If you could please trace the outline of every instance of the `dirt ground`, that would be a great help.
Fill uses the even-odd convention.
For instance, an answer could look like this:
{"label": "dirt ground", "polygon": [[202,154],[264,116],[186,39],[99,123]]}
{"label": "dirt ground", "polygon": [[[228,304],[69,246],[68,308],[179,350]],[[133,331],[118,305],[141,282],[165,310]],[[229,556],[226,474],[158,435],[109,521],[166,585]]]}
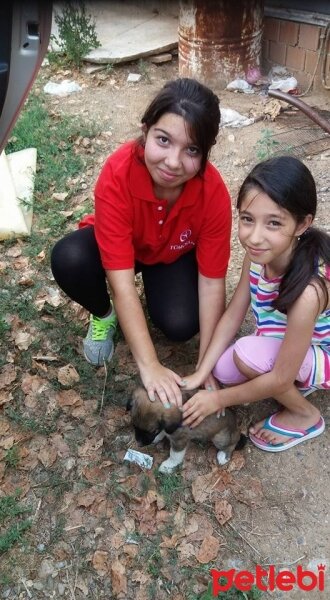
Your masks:
{"label": "dirt ground", "polygon": [[[315,440],[279,454],[263,453],[249,443],[239,454],[232,469],[215,467],[215,449],[193,446],[189,449],[182,475],[186,489],[178,507],[174,499],[176,527],[180,518],[180,509],[190,518],[193,513],[202,524],[204,517],[212,521],[213,502],[228,501],[232,508],[232,517],[222,526],[219,518],[212,535],[220,540],[219,552],[211,564],[217,568],[253,569],[256,564],[270,565],[295,571],[298,564],[316,570],[319,563],[327,565],[327,580],[330,567],[330,534],[329,515],[330,495],[328,459],[329,451],[329,428]],[[97,174],[106,156],[122,142],[137,135],[140,118],[147,103],[167,80],[178,76],[178,66],[175,59],[172,63],[156,66],[145,62],[142,80],[133,84],[126,81],[129,72],[138,72],[138,64],[120,66],[109,72],[102,71],[93,75],[75,74],[75,78],[82,86],[82,91],[64,98],[49,97],[49,103],[55,110],[101,121],[108,142],[97,157],[83,194],[90,197]],[[124,522],[131,517],[127,500],[120,490],[111,498],[118,510],[106,513],[110,521],[89,510],[94,500],[81,500],[79,511],[84,511],[83,520],[88,532],[82,542],[74,529],[79,521],[77,514],[72,514],[72,536],[61,549],[58,545],[46,558],[51,563],[67,560],[68,547],[83,543],[89,552],[88,565],[92,563],[97,573],[97,582],[86,570],[85,585],[89,591],[86,595],[82,584],[74,587],[74,571],[67,569],[67,580],[63,580],[63,595],[54,584],[53,590],[45,585],[30,587],[32,596],[25,595],[22,585],[18,596],[2,593],[2,598],[54,597],[83,598],[148,598],[142,594],[144,583],[141,563],[134,571],[134,553],[120,546],[119,539],[121,511],[126,510]],[[102,437],[104,450],[109,446],[112,453],[102,457],[111,463],[116,455],[117,471],[123,482],[132,477],[137,487],[141,484],[139,467],[120,466],[127,447],[135,447],[128,419],[121,408],[135,383],[136,369],[121,339],[115,353],[115,370],[111,372],[106,388],[105,409],[106,430],[103,436],[100,422],[87,415],[84,422],[86,437],[94,426],[94,443]],[[221,172],[232,195],[234,212],[235,198],[238,187],[246,174],[258,160],[258,141],[262,140],[265,128],[277,133],[290,129],[300,116],[294,111],[285,111],[273,121],[263,119],[245,128],[222,128],[210,158]],[[162,546],[179,549],[179,567],[164,561],[156,580],[154,598],[199,598],[210,580],[205,572],[197,577],[192,591],[186,592],[185,569],[202,565],[191,550],[191,545],[199,546],[204,537],[191,534],[185,545],[173,543],[174,525]],[[329,224],[330,175],[330,143],[328,139],[328,148],[324,147],[315,155],[313,149],[303,157],[316,179],[319,197],[317,223],[326,229]],[[197,355],[197,339],[182,345],[172,345],[157,331],[152,332],[160,356],[166,364],[182,375],[192,369]],[[245,95],[215,89],[223,107],[233,108],[246,116],[253,110],[264,114],[266,98],[261,94]],[[249,424],[267,414],[276,406],[271,399],[261,404],[246,406],[237,411],[244,432]],[[227,286],[229,299],[238,280],[242,255],[234,226],[232,250]],[[321,598],[320,591],[304,592],[297,590],[287,592],[266,592],[262,597],[315,600]],[[33,555],[33,574],[26,566],[21,575],[26,580],[45,581],[40,572],[43,556]],[[330,408],[326,392],[317,392],[310,398],[320,409],[328,426],[330,419]],[[305,97],[307,103],[330,111],[330,94],[325,92]],[[123,576],[123,568],[128,581],[126,593],[120,587],[117,596],[113,592],[114,579]],[[158,466],[168,450],[161,445],[149,452]],[[121,566],[112,571],[97,565],[97,558],[118,561]],[[104,375],[102,370],[91,371],[90,386],[99,385]],[[193,485],[200,482],[206,496],[199,495]],[[251,331],[253,322],[249,318],[243,327],[243,331]],[[146,537],[155,533],[151,526],[141,531]],[[66,414],[66,429],[76,427]],[[53,505],[54,512],[65,512],[65,505],[58,508]],[[144,519],[135,512],[135,521]],[[154,505],[150,499],[145,511]],[[43,75],[46,82],[48,74],[46,70]],[[195,503],[191,503],[191,489]],[[299,139],[299,128],[294,135]],[[67,474],[73,473],[67,465]],[[87,527],[93,517],[93,526]],[[111,414],[111,401],[115,410]],[[84,574],[79,572],[79,582]]]}

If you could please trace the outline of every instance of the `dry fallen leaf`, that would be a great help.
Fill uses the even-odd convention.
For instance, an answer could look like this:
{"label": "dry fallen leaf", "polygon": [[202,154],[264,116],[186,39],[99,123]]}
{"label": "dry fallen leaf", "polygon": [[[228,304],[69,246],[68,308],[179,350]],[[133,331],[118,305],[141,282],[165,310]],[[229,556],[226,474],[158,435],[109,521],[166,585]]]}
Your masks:
{"label": "dry fallen leaf", "polygon": [[102,577],[106,575],[108,572],[108,562],[109,556],[108,552],[97,550],[96,552],[95,550],[92,560],[92,564],[98,575]]}
{"label": "dry fallen leaf", "polygon": [[79,382],[80,378],[78,373],[76,369],[70,364],[67,364],[59,369],[58,371],[58,375],[57,377],[59,382],[64,386],[70,386],[70,387],[76,383]]}
{"label": "dry fallen leaf", "polygon": [[21,350],[27,350],[31,344],[32,344],[35,339],[35,337],[30,333],[26,331],[22,330],[14,334],[13,337],[15,345]]}
{"label": "dry fallen leaf", "polygon": [[15,258],[21,255],[22,254],[22,250],[20,245],[18,244],[13,246],[6,251],[6,255],[10,257]]}
{"label": "dry fallen leaf", "polygon": [[227,466],[227,471],[229,472],[238,471],[242,469],[245,464],[245,458],[243,454],[241,452],[235,451],[232,456],[231,460]]}
{"label": "dry fallen leaf", "polygon": [[1,438],[0,441],[0,447],[1,447],[5,450],[12,448],[15,442],[15,437],[13,436],[7,436],[9,437]]}
{"label": "dry fallen leaf", "polygon": [[84,444],[83,445],[78,447],[78,455],[81,457],[91,457],[95,454],[95,458],[99,457],[100,452],[99,451],[100,449],[103,445],[103,438],[102,438],[98,440],[90,439],[85,440]]}
{"label": "dry fallen leaf", "polygon": [[46,256],[46,254],[44,250],[43,250],[37,255],[36,259],[39,261],[37,262],[43,262]]}
{"label": "dry fallen leaf", "polygon": [[203,514],[194,514],[190,517],[186,531],[186,540],[189,542],[201,541],[207,536],[211,536],[213,533],[213,528],[212,524],[207,516]]}
{"label": "dry fallen leaf", "polygon": [[94,502],[98,493],[95,492],[91,489],[86,489],[78,494],[76,497],[77,506],[82,506],[86,508],[90,507]]}
{"label": "dry fallen leaf", "polygon": [[0,261],[0,274],[6,273],[5,272],[8,266],[8,263],[4,262],[5,261]]}
{"label": "dry fallen leaf", "polygon": [[32,287],[34,284],[35,283],[33,278],[30,276],[26,275],[22,277],[21,278],[18,282],[18,285],[25,287]]}
{"label": "dry fallen leaf", "polygon": [[29,265],[29,258],[27,257],[20,256],[14,260],[13,265],[14,269],[18,271],[23,269],[26,270]]}
{"label": "dry fallen leaf", "polygon": [[115,596],[117,596],[120,594],[127,594],[127,580],[125,566],[118,560],[113,561],[111,565],[111,573],[112,591]]}
{"label": "dry fallen leaf", "polygon": [[0,390],[8,386],[15,381],[15,380],[17,376],[17,371],[16,367],[12,364],[5,364],[2,368],[0,375]]}
{"label": "dry fallen leaf", "polygon": [[48,468],[54,464],[57,458],[57,453],[54,447],[49,446],[43,448],[39,450],[38,458],[45,468]]}
{"label": "dry fallen leaf", "polygon": [[258,507],[262,505],[263,494],[261,481],[259,479],[248,476],[241,476],[240,480],[235,482],[235,484],[231,486],[232,491],[237,501],[252,507]]}
{"label": "dry fallen leaf", "polygon": [[187,541],[182,541],[182,542],[178,547],[177,545],[177,550],[180,556],[181,560],[188,559],[192,558],[190,557],[195,557],[196,553],[196,548],[190,543],[185,542]]}
{"label": "dry fallen leaf", "polygon": [[221,500],[217,499],[215,502],[215,506],[214,508],[215,512],[215,516],[219,523],[222,525],[224,524],[232,518],[232,505],[226,500]]}
{"label": "dry fallen leaf", "polygon": [[52,198],[55,200],[59,201],[63,201],[67,198],[68,194],[68,192],[56,193],[56,192],[52,194]]}
{"label": "dry fallen leaf", "polygon": [[12,393],[9,393],[4,391],[0,391],[0,407],[7,403],[11,402],[12,399],[13,401],[13,397]]}
{"label": "dry fallen leaf", "polygon": [[34,394],[32,395],[41,394],[47,387],[47,381],[41,377],[37,375],[32,375],[29,373],[25,373],[22,378],[21,388],[25,395]]}
{"label": "dry fallen leaf", "polygon": [[206,564],[213,560],[217,558],[220,546],[219,540],[213,536],[208,536],[204,538],[201,546],[196,555],[197,560],[202,564]]}
{"label": "dry fallen leaf", "polygon": [[82,400],[78,393],[71,389],[69,390],[65,390],[60,392],[56,395],[56,399],[59,406],[63,408],[63,407],[74,406],[78,404],[82,403]]}
{"label": "dry fallen leaf", "polygon": [[9,424],[7,420],[1,418],[0,421],[0,436],[2,436],[6,435],[9,430]]}
{"label": "dry fallen leaf", "polygon": [[224,491],[229,486],[233,479],[232,475],[225,470],[221,470],[217,467],[214,467],[210,472],[204,475],[200,475],[195,478],[192,484],[192,493],[196,503],[203,503],[212,496],[215,492]]}

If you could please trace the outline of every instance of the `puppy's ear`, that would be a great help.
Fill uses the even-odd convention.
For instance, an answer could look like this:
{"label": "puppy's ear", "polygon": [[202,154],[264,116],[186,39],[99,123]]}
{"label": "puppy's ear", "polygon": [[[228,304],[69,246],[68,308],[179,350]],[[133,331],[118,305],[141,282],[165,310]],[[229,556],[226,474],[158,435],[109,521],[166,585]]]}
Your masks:
{"label": "puppy's ear", "polygon": [[128,399],[126,405],[126,411],[130,411],[131,410],[133,405],[133,401],[132,397]]}

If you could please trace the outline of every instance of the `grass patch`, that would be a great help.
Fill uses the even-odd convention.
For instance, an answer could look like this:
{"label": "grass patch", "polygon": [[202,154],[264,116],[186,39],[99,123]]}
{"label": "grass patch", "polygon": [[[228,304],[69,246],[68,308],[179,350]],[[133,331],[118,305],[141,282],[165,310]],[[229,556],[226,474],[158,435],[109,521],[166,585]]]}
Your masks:
{"label": "grass patch", "polygon": [[[92,121],[85,122],[78,117],[48,113],[45,95],[31,93],[14,129],[6,148],[7,154],[29,147],[37,147],[37,171],[35,179],[35,192],[34,213],[39,215],[38,229],[50,228],[54,235],[62,234],[67,222],[67,217],[60,212],[60,206],[52,197],[52,192],[68,192],[67,200],[80,189],[79,184],[81,176],[91,162],[91,157],[85,153],[75,143],[78,138],[92,138],[100,132],[100,128]],[[37,239],[35,235],[30,241],[37,243]],[[89,204],[85,212],[92,208]],[[75,214],[73,218],[78,221]]]}
{"label": "grass patch", "polygon": [[180,503],[185,487],[185,483],[181,474],[181,472],[177,471],[173,473],[169,474],[163,474],[158,471],[156,473],[156,479],[158,486],[158,490],[161,495],[164,499],[167,508],[175,504]]}
{"label": "grass patch", "polygon": [[13,446],[13,447],[8,449],[5,454],[4,460],[7,468],[16,468],[18,465],[20,460],[19,451],[17,446]]}
{"label": "grass patch", "polygon": [[10,495],[0,498],[0,554],[7,552],[13,545],[22,540],[23,534],[31,527],[32,523],[30,519],[26,519],[17,521],[17,517],[20,517],[24,514],[31,512],[31,509],[20,505],[18,501],[19,493],[20,493],[18,489],[14,495]]}
{"label": "grass patch", "polygon": [[30,431],[43,435],[48,435],[52,433],[56,430],[56,419],[57,415],[52,415],[51,419],[42,419],[41,417],[35,418],[31,417],[27,417],[23,415],[12,407],[13,406],[8,406],[5,410],[6,417],[13,422],[20,426],[23,430]]}

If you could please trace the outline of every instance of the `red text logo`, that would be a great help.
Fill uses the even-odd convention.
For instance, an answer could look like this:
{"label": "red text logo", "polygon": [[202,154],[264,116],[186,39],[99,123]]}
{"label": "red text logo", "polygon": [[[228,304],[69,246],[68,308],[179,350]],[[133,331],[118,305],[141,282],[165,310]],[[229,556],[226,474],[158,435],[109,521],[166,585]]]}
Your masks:
{"label": "red text logo", "polygon": [[248,592],[255,586],[262,591],[272,591],[276,590],[285,591],[290,591],[295,587],[303,591],[311,591],[316,589],[320,591],[324,591],[326,566],[319,563],[317,574],[313,571],[305,569],[299,564],[295,571],[283,570],[276,572],[275,567],[272,565],[267,568],[257,565],[254,572],[246,570],[238,571],[234,569],[220,571],[215,569],[210,570],[212,578],[212,590],[213,596],[217,597],[220,592],[227,591],[233,587],[243,592]]}

